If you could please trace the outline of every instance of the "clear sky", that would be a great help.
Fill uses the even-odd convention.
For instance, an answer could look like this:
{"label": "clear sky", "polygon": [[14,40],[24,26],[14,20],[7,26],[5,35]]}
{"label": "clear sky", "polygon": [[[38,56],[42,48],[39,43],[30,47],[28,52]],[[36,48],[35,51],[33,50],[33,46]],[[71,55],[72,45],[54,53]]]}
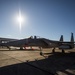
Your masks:
{"label": "clear sky", "polygon": [[[75,36],[75,0],[0,0],[0,37],[4,37],[17,38],[24,38],[29,36],[34,35],[38,36],[43,37],[54,40],[59,40],[60,36],[63,35],[64,35],[64,39],[66,40],[70,40],[71,31],[72,32],[73,32]],[[19,23],[17,23],[16,18],[19,12],[19,8],[21,12],[21,14],[25,19],[23,20],[26,20],[22,23],[22,27],[20,31],[19,27]]]}

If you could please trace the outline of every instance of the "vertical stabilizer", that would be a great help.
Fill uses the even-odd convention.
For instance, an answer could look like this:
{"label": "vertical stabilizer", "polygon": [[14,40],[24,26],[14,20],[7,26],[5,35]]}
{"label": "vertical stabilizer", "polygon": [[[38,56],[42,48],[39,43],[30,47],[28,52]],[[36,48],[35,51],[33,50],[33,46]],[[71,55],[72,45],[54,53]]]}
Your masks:
{"label": "vertical stabilizer", "polygon": [[62,34],[59,41],[63,42],[63,36]]}
{"label": "vertical stabilizer", "polygon": [[72,32],[71,35],[71,40],[69,41],[74,42],[74,37]]}
{"label": "vertical stabilizer", "polygon": [[74,48],[74,37],[72,32],[71,34],[71,41],[70,39],[71,44],[71,48]]}

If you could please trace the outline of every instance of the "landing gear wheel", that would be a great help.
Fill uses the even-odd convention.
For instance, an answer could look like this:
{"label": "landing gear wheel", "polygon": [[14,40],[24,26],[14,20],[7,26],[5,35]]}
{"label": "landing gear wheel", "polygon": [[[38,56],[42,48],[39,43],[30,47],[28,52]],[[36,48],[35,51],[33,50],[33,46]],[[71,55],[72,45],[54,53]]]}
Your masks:
{"label": "landing gear wheel", "polygon": [[65,53],[64,49],[62,49],[62,53]]}
{"label": "landing gear wheel", "polygon": [[43,55],[42,51],[41,53],[40,51],[40,55]]}
{"label": "landing gear wheel", "polygon": [[55,48],[53,48],[52,53],[55,53]]}
{"label": "landing gear wheel", "polygon": [[20,50],[23,50],[23,47],[20,47]]}

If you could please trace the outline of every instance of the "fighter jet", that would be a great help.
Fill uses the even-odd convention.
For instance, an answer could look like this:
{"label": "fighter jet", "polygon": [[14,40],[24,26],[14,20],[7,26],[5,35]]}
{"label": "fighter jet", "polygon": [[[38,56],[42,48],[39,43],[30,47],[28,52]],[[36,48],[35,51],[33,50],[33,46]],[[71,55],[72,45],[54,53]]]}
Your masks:
{"label": "fighter jet", "polygon": [[62,50],[63,53],[64,51],[64,49],[70,49],[74,48],[74,40],[73,33],[71,33],[71,40],[69,41],[65,41],[63,40],[63,36],[62,34],[59,41],[51,40],[44,38],[39,38],[36,36],[35,35],[33,39],[32,35],[30,38],[27,38],[19,40],[11,41],[6,43],[2,43],[3,46],[7,46],[9,49],[10,46],[19,47],[21,48],[19,49],[23,49],[23,47],[30,46],[30,47],[34,46],[38,46],[40,49],[41,51],[43,47],[44,48],[53,48],[53,50],[51,51],[55,52],[55,48],[58,48]]}
{"label": "fighter jet", "polygon": [[2,46],[2,43],[7,43],[11,41],[15,41],[19,39],[15,39],[7,38],[0,37],[0,46]]}

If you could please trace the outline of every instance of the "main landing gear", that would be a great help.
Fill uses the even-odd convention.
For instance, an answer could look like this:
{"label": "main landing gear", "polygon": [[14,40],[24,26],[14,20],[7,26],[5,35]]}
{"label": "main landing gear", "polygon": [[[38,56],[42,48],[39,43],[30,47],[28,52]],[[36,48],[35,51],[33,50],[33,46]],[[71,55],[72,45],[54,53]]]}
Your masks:
{"label": "main landing gear", "polygon": [[[55,53],[55,48],[53,48],[52,51],[52,53]],[[62,49],[62,53],[65,53],[64,49]]]}
{"label": "main landing gear", "polygon": [[52,53],[55,53],[55,48],[53,48],[52,51]]}
{"label": "main landing gear", "polygon": [[20,47],[20,50],[23,50],[23,47]]}
{"label": "main landing gear", "polygon": [[64,49],[62,49],[62,53],[65,53]]}
{"label": "main landing gear", "polygon": [[42,51],[42,47],[39,47],[40,51],[40,55],[43,55]]}

